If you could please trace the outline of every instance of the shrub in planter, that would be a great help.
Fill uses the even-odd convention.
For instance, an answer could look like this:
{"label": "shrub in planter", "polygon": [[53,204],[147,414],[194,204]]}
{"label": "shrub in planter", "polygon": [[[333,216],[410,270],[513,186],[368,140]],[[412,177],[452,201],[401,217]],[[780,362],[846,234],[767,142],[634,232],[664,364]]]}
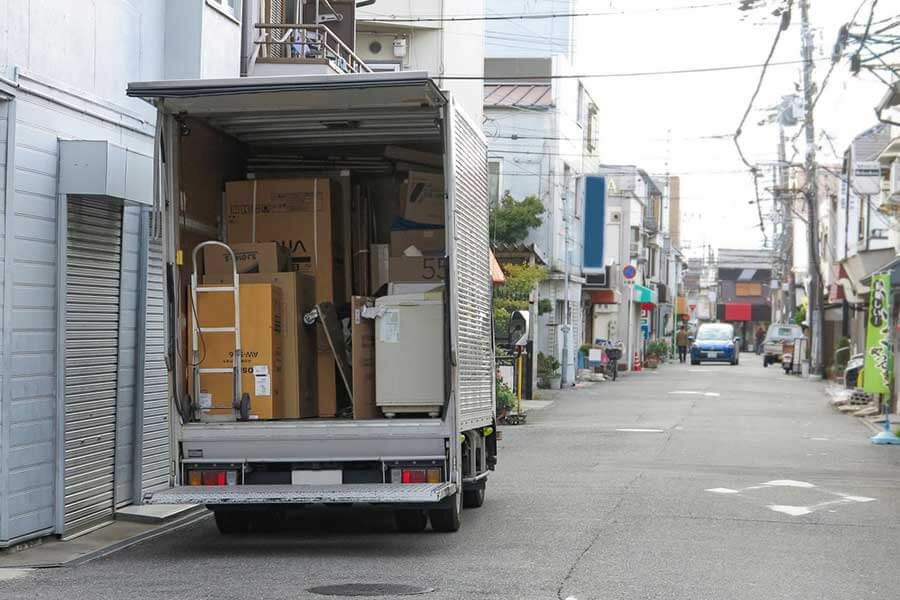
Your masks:
{"label": "shrub in planter", "polygon": [[496,399],[496,409],[498,415],[503,415],[515,409],[517,405],[516,398],[513,392],[508,385],[498,378],[495,380],[496,392],[495,390]]}
{"label": "shrub in planter", "polygon": [[545,387],[553,387],[553,383],[558,383],[561,374],[559,361],[552,356],[548,356],[542,353],[538,353],[537,367],[538,375]]}

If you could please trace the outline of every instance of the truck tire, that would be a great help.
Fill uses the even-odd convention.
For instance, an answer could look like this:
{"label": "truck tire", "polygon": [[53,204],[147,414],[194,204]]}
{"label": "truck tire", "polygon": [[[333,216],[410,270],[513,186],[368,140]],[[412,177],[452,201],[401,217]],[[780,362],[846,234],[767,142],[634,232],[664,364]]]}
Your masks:
{"label": "truck tire", "polygon": [[427,528],[428,516],[424,510],[396,510],[394,513],[394,518],[397,530],[403,533],[418,533],[423,531]]}
{"label": "truck tire", "polygon": [[463,494],[463,508],[478,508],[483,505],[485,497],[485,485],[482,485],[475,489],[465,490]]}
{"label": "truck tire", "polygon": [[452,533],[459,530],[461,522],[461,506],[462,494],[458,492],[451,498],[451,505],[449,508],[430,510],[429,515],[432,527],[435,532],[448,533]]}
{"label": "truck tire", "polygon": [[250,529],[250,520],[248,515],[240,511],[230,510],[217,510],[214,511],[214,517],[219,533],[223,535],[238,535],[248,533]]}

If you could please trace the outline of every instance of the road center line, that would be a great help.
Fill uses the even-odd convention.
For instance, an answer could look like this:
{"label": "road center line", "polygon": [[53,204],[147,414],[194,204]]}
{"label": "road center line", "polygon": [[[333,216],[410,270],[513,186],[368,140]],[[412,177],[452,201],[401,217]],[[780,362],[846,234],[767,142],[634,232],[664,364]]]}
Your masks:
{"label": "road center line", "polygon": [[614,431],[621,432],[644,433],[664,433],[664,429],[634,428],[619,428]]}

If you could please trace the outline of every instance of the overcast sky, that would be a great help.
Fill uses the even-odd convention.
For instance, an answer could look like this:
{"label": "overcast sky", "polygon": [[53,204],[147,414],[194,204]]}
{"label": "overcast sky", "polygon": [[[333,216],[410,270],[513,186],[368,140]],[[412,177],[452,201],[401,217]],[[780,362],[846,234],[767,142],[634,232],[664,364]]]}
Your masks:
{"label": "overcast sky", "polygon": [[[754,198],[752,180],[729,139],[710,138],[734,133],[756,84],[760,69],[713,73],[593,79],[590,86],[602,112],[601,157],[605,163],[635,163],[648,170],[682,175],[683,239],[695,244],[691,254],[703,243],[718,247],[760,247],[763,243],[756,206],[747,203]],[[720,6],[671,10],[689,6],[721,4],[724,0],[580,0],[578,10],[623,11],[626,15],[579,17],[576,68],[579,73],[620,73],[763,63],[777,29],[777,19],[768,14],[783,1],[768,0],[768,6],[749,12],[738,11],[739,0]],[[850,76],[846,60],[837,66],[816,109],[817,129],[826,131],[840,155],[854,135],[876,123],[873,109],[887,88],[866,72],[856,78]],[[771,162],[777,158],[777,126],[757,126],[783,95],[792,93],[801,80],[801,65],[771,66],[740,141],[750,162]],[[811,0],[811,15],[817,48],[816,78],[820,83],[828,69],[830,54],[841,23],[849,21],[861,0]],[[791,28],[783,34],[772,62],[801,60],[799,0],[795,4]],[[884,18],[900,12],[900,0],[881,0],[874,19]],[[820,162],[840,162],[830,144],[823,139]],[[535,21],[509,24],[521,34],[540,29]],[[865,0],[856,21],[864,23],[873,0]],[[568,0],[549,1],[550,7],[565,12]],[[772,211],[771,195],[764,193],[763,214]],[[761,187],[772,186],[772,170],[767,168]],[[492,40],[488,24],[489,44],[525,44],[517,41]],[[532,0],[535,9],[545,9],[548,0]],[[509,12],[497,9],[497,2],[489,2],[492,13]],[[798,160],[802,161],[804,151],[801,138]],[[514,0],[511,5],[528,4],[530,0]]]}

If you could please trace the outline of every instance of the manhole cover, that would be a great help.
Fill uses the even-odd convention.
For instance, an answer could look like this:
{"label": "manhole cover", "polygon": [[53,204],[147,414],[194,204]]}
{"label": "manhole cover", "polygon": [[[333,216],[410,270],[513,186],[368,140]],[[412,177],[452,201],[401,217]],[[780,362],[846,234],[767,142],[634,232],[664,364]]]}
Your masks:
{"label": "manhole cover", "polygon": [[330,596],[362,597],[417,595],[424,594],[434,591],[432,588],[401,584],[367,583],[350,583],[343,584],[319,586],[307,589],[309,592],[321,595]]}

